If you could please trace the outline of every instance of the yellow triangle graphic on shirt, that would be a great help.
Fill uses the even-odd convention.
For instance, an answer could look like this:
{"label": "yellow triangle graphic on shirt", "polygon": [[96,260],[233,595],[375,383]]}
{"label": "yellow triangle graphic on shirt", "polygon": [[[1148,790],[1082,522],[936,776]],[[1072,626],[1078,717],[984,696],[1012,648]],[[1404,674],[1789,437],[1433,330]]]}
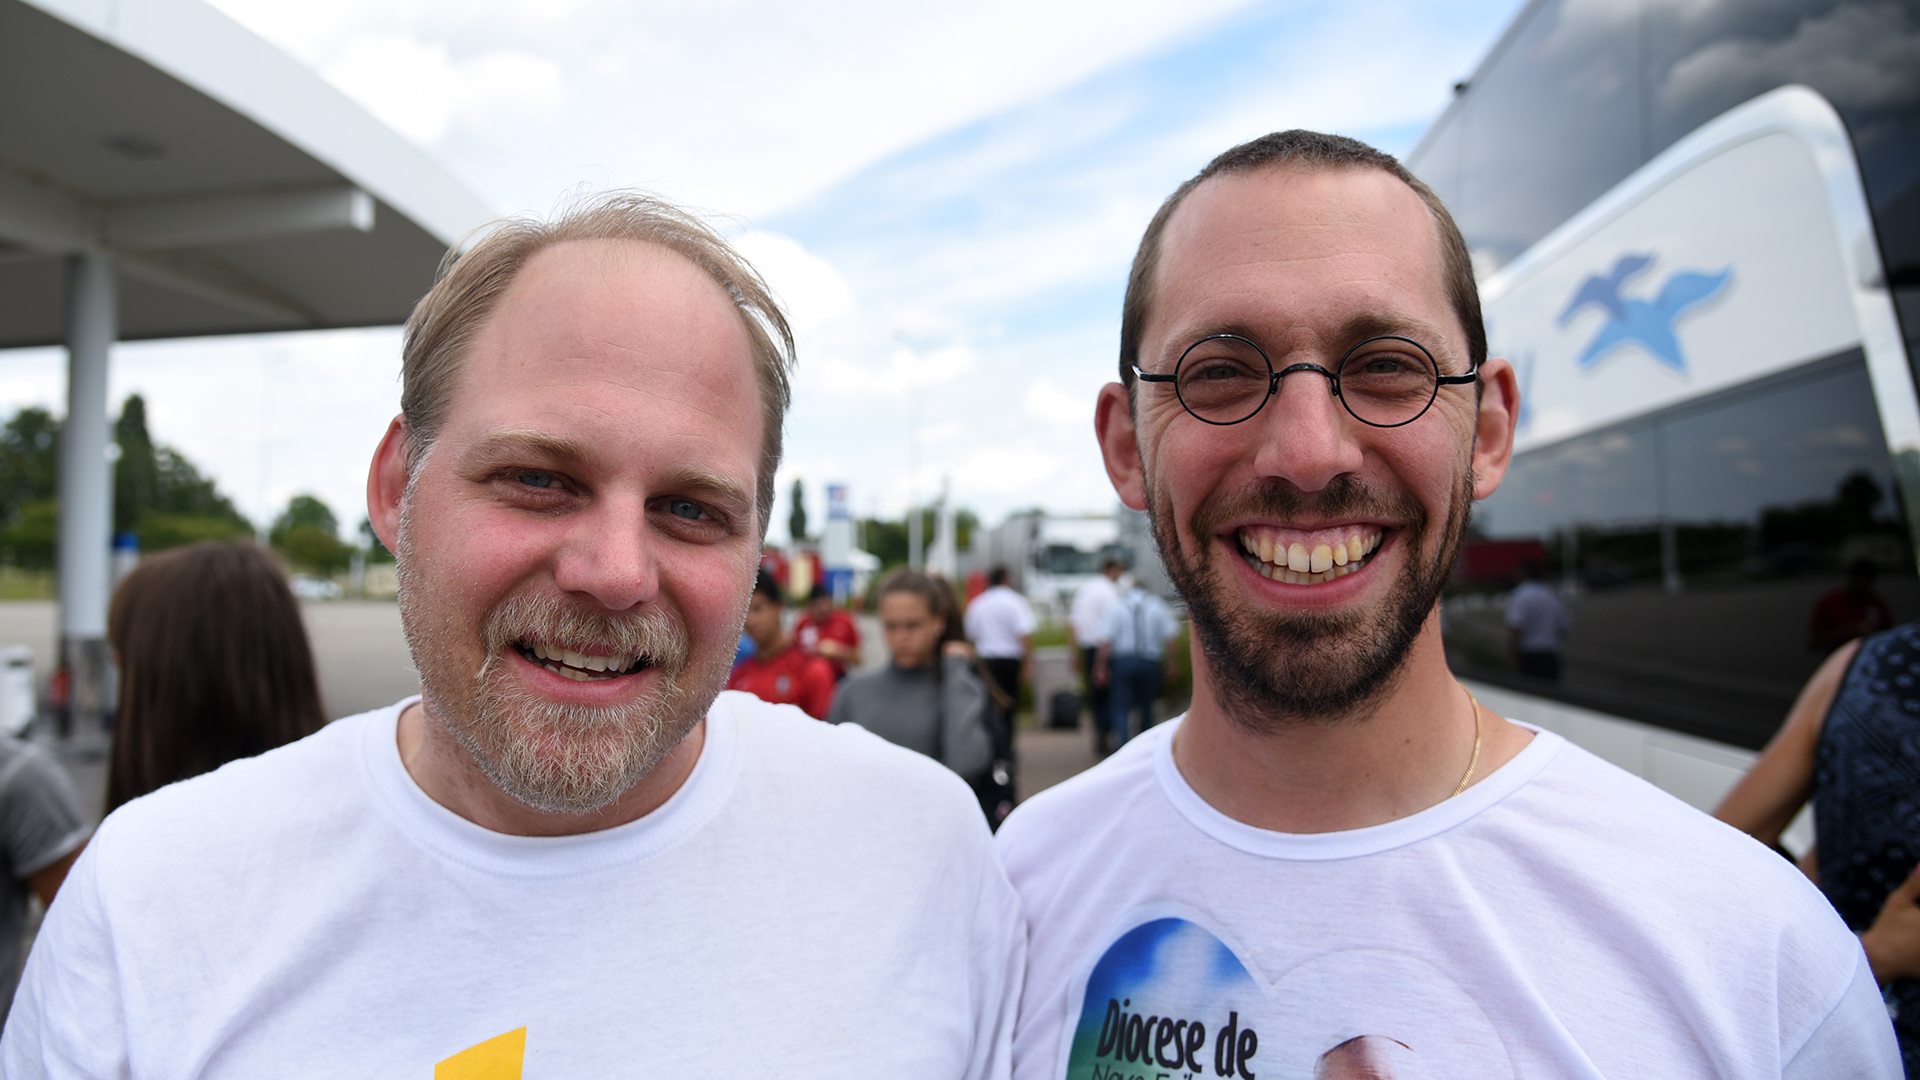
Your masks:
{"label": "yellow triangle graphic on shirt", "polygon": [[435,1080],[521,1080],[526,1031],[524,1026],[487,1040],[436,1063],[434,1074]]}

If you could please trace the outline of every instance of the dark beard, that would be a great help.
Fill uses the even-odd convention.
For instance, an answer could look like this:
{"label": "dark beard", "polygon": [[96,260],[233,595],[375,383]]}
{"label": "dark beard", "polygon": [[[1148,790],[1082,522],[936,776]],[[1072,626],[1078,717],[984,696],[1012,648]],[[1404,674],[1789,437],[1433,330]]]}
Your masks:
{"label": "dark beard", "polygon": [[1149,524],[1171,579],[1188,607],[1194,637],[1204,653],[1220,703],[1232,720],[1255,734],[1268,734],[1302,723],[1329,723],[1360,714],[1394,687],[1415,640],[1438,600],[1457,557],[1472,501],[1473,481],[1469,468],[1449,510],[1449,520],[1433,559],[1423,562],[1414,550],[1382,609],[1339,613],[1234,610],[1211,540],[1225,521],[1244,517],[1300,518],[1382,517],[1400,522],[1401,542],[1412,545],[1427,533],[1427,509],[1409,494],[1386,496],[1369,491],[1351,476],[1339,476],[1319,492],[1303,493],[1277,480],[1265,481],[1248,493],[1202,505],[1194,514],[1192,532],[1202,546],[1198,553],[1186,553],[1151,484],[1147,485]]}

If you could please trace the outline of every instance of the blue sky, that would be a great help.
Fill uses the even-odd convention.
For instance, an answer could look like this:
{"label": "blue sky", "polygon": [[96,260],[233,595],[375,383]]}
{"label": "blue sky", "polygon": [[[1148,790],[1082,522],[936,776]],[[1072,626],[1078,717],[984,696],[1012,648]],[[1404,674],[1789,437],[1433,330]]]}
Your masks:
{"label": "blue sky", "polygon": [[[642,186],[712,214],[773,282],[799,326],[800,364],[780,492],[804,478],[814,521],[824,516],[824,482],[849,482],[857,512],[895,515],[949,483],[954,500],[994,522],[1012,508],[1105,511],[1113,502],[1090,435],[1093,395],[1112,375],[1123,278],[1139,233],[1161,199],[1216,152],[1270,130],[1303,125],[1358,136],[1397,154],[1409,150],[1520,5],[1517,0],[1374,0],[1366,3],[1200,0],[1174,6],[1147,0],[987,0],[944,6],[829,0],[800,5],[754,0],[692,5],[668,0],[357,0],[294,6],[277,0],[215,0],[217,6],[303,62],[440,160],[501,212],[547,211],[571,191]],[[377,329],[117,346],[110,393],[143,392],[154,433],[204,466],[250,515],[264,518],[298,492],[319,494],[349,526],[361,518],[366,460],[397,405],[397,330]],[[62,409],[64,354],[44,348],[0,354],[0,413],[28,403]]]}

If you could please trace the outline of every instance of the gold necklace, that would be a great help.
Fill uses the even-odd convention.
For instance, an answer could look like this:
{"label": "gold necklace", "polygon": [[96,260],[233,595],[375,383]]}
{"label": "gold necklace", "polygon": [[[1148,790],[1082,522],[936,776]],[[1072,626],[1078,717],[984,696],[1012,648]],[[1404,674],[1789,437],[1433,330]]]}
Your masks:
{"label": "gold necklace", "polygon": [[1471,691],[1463,686],[1467,693],[1474,712],[1475,728],[1475,738],[1469,764],[1458,785],[1449,797],[1457,796],[1466,789],[1475,771],[1480,754],[1482,730],[1481,723],[1481,706]]}

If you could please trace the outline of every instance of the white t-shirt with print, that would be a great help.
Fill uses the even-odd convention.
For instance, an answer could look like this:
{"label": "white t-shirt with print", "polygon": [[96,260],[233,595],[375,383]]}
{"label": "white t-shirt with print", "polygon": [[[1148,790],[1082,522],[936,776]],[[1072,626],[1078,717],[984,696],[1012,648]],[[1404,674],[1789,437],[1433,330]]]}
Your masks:
{"label": "white t-shirt with print", "polygon": [[1014,1048],[1016,1080],[1155,1077],[1305,1080],[1321,1075],[1473,1080],[1504,1078],[1900,1077],[1891,1028],[1859,945],[1817,890],[1778,854],[1552,734],[1538,731],[1521,754],[1462,794],[1402,820],[1360,830],[1308,835],[1267,832],[1224,817],[1189,788],[1170,754],[1177,721],[1154,728],[1095,769],[1031,799],[1005,822],[997,838],[1030,924],[1030,957]]}
{"label": "white t-shirt with print", "polygon": [[585,835],[541,839],[491,833],[425,796],[400,763],[394,725],[403,704],[339,721],[306,740],[130,802],[102,825],[46,918],[0,1047],[6,1077],[524,1077],[528,1080],[619,1076],[1004,1077],[1025,933],[972,792],[946,768],[856,728],[824,725],[795,710],[728,691],[710,709],[703,753],[684,786],[658,810],[633,823]]}

